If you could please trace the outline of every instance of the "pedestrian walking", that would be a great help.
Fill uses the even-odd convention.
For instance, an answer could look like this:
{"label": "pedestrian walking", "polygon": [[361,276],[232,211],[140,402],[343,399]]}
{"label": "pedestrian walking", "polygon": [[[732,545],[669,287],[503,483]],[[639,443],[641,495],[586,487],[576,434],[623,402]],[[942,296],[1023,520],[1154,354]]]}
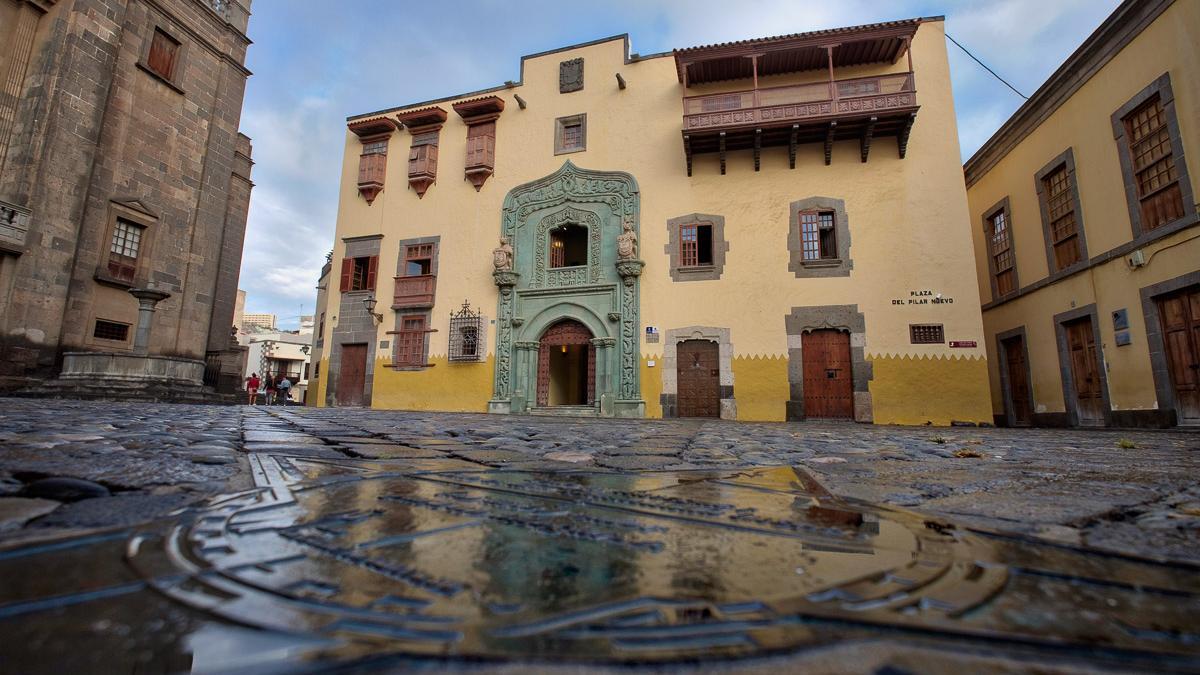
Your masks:
{"label": "pedestrian walking", "polygon": [[287,406],[291,388],[293,385],[286,375],[283,375],[277,385],[279,393],[279,400],[282,405]]}
{"label": "pedestrian walking", "polygon": [[261,382],[256,373],[252,373],[250,377],[245,379],[248,398],[248,405],[256,405],[257,397]]}
{"label": "pedestrian walking", "polygon": [[266,404],[269,406],[274,404],[277,388],[277,381],[275,376],[268,371],[265,376]]}

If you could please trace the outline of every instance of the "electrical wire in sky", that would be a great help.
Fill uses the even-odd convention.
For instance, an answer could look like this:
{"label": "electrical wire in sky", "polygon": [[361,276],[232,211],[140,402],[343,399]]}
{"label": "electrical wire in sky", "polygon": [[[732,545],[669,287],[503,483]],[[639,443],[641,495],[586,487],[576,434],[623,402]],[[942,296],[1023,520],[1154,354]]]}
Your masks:
{"label": "electrical wire in sky", "polygon": [[961,50],[993,76],[1005,85],[1024,100],[1028,100],[1029,97],[1023,94],[974,55],[948,33],[945,33],[947,39],[948,39]]}

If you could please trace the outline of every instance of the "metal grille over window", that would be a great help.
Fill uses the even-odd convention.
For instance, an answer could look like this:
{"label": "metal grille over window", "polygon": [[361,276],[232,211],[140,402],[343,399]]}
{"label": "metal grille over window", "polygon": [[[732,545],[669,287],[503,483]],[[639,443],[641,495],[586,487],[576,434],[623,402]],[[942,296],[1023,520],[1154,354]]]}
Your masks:
{"label": "metal grille over window", "polygon": [[1005,212],[1001,210],[996,213],[989,219],[990,223],[991,246],[995,272],[997,293],[1002,296],[1014,291],[1013,259],[1011,249],[1011,241],[1009,229]]}
{"label": "metal grille over window", "polygon": [[98,319],[95,323],[93,337],[99,339],[118,341],[125,342],[128,336],[129,325],[105,320]]}
{"label": "metal grille over window", "polygon": [[482,360],[483,354],[481,337],[484,329],[482,315],[477,311],[472,311],[468,302],[464,302],[460,310],[456,312],[451,312],[449,332],[449,360],[453,362],[472,362]]}
{"label": "metal grille over window", "polygon": [[910,342],[913,344],[941,344],[945,342],[943,325],[939,324],[910,324]]}
{"label": "metal grille over window", "polygon": [[1180,218],[1184,215],[1183,205],[1167,122],[1166,115],[1159,97],[1155,96],[1124,119],[1142,215],[1143,228],[1151,229]]}
{"label": "metal grille over window", "polygon": [[1045,188],[1047,210],[1049,217],[1052,242],[1057,269],[1063,269],[1080,261],[1080,253],[1076,217],[1074,206],[1074,194],[1071,177],[1065,164],[1043,179]]}
{"label": "metal grille over window", "polygon": [[133,282],[136,272],[136,266],[144,228],[124,220],[118,219],[114,228],[108,264],[108,271],[114,277],[122,281]]}

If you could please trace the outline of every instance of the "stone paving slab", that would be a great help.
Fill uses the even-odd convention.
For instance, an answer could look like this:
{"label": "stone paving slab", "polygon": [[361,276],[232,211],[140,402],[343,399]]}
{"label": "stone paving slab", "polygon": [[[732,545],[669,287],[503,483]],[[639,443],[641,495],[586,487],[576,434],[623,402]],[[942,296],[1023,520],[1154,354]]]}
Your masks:
{"label": "stone paving slab", "polygon": [[[181,406],[0,399],[0,513],[14,513],[0,529],[0,578],[23,580],[0,591],[0,632],[8,638],[0,651],[27,672],[99,669],[86,659],[129,648],[124,669],[186,670],[199,661],[244,669],[299,669],[301,661],[279,662],[279,654],[342,665],[387,654],[386,669],[402,668],[414,654],[449,653],[472,658],[526,659],[532,650],[601,667],[606,663],[723,657],[730,671],[777,669],[1008,672],[1031,659],[1048,672],[1140,667],[1195,670],[1200,637],[1200,435],[1194,432],[900,428],[833,423],[759,424],[680,420],[614,421],[329,409]],[[813,602],[846,611],[865,592],[851,579],[800,564],[765,576],[773,548],[729,540],[730,532],[772,527],[802,542],[794,560],[834,561],[858,548],[821,539],[823,532],[848,531],[873,542],[871,560],[895,547],[893,527],[927,539],[922,551],[964,545],[965,578],[1007,569],[1004,589],[948,623],[884,613],[865,622],[815,613]],[[263,573],[278,564],[254,557],[278,549],[285,560],[297,544],[261,546],[214,520],[222,509],[241,502],[247,533],[299,533],[321,560],[353,561],[346,574],[283,575],[299,605],[280,605],[270,616],[332,602],[357,606],[334,630],[279,631],[256,620],[258,599],[215,621],[212,603],[244,592],[237,587],[179,593],[174,550],[233,574],[242,563]],[[437,578],[474,585],[482,572],[497,599],[468,610],[457,604],[411,614]],[[25,509],[26,493],[46,478],[81,479],[105,496],[44,504],[45,514]],[[825,583],[829,600],[757,604],[747,578],[785,589],[792,574]],[[628,564],[593,546],[655,550],[657,528],[679,528],[681,522],[709,524]],[[574,590],[525,619],[532,642],[500,630],[520,616],[521,597],[536,597],[560,587]],[[93,646],[50,664],[29,659],[61,642],[59,628]],[[825,659],[844,639],[861,645],[848,669]],[[651,584],[631,595],[610,592],[623,573]],[[509,571],[481,544],[479,534],[521,563]],[[925,595],[923,613],[970,587],[956,582],[954,594]],[[1039,642],[1047,630],[1075,648],[1047,651]],[[175,523],[185,525],[186,542],[162,548]],[[147,554],[133,570],[119,561],[138,550],[167,552]],[[424,550],[435,557],[378,559],[371,556]],[[367,582],[389,591],[364,607]],[[285,495],[332,495],[313,502],[279,500]],[[887,572],[870,583],[892,583],[912,575]],[[591,612],[582,624],[566,620],[582,607]],[[333,518],[305,534],[294,527]],[[788,618],[804,616],[803,637]],[[268,493],[274,503],[243,502]]]}

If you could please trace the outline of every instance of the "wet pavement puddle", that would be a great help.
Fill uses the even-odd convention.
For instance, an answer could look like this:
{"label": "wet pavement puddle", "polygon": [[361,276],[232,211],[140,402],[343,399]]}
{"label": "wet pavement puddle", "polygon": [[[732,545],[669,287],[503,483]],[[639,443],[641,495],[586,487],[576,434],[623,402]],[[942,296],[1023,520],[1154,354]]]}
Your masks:
{"label": "wet pavement puddle", "polygon": [[339,665],[388,669],[415,658],[600,665],[753,659],[857,641],[919,645],[945,654],[988,653],[1074,667],[1152,668],[1158,672],[1200,670],[1200,569],[966,529],[904,511],[836,499],[803,470],[790,468],[653,472],[496,470],[448,457],[338,460],[300,455],[257,453],[250,455],[256,488],[218,498],[149,526],[0,549],[0,662],[5,672],[142,672],[297,671]]}

